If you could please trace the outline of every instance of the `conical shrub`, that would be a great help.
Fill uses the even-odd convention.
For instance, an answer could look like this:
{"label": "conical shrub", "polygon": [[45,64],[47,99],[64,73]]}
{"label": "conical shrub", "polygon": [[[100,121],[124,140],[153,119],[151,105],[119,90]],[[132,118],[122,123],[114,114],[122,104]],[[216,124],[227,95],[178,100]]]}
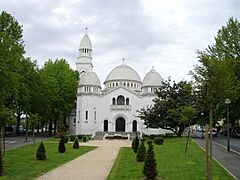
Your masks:
{"label": "conical shrub", "polygon": [[44,142],[41,142],[37,150],[36,157],[38,160],[46,160],[46,152],[45,147],[43,143]]}
{"label": "conical shrub", "polygon": [[66,150],[65,143],[64,142],[64,138],[62,135],[59,143],[58,150],[60,153],[64,153]]}
{"label": "conical shrub", "polygon": [[148,149],[146,157],[144,164],[144,167],[143,172],[146,177],[146,179],[150,180],[155,179],[158,173],[157,170],[157,166],[156,161],[154,156],[154,152],[153,148],[152,141],[149,141],[148,144]]}
{"label": "conical shrub", "polygon": [[141,162],[145,160],[146,154],[146,149],[143,139],[142,141],[141,139],[140,144],[138,148],[136,157],[138,162]]}
{"label": "conical shrub", "polygon": [[79,149],[79,141],[77,137],[76,137],[74,141],[73,148],[75,149]]}
{"label": "conical shrub", "polygon": [[137,153],[138,148],[139,144],[139,139],[137,133],[136,136],[133,140],[132,143],[132,148],[135,153]]}

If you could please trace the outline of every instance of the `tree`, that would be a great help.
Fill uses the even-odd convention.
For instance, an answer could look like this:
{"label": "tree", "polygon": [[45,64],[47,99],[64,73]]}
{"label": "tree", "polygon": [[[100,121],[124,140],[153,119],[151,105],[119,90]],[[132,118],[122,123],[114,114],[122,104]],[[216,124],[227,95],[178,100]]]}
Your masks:
{"label": "tree", "polygon": [[146,149],[143,139],[142,141],[141,139],[140,144],[138,148],[136,158],[138,162],[141,162],[145,160],[146,154]]}
{"label": "tree", "polygon": [[39,160],[46,160],[47,159],[46,156],[46,152],[45,147],[42,141],[41,142],[37,150],[36,158]]}
{"label": "tree", "polygon": [[42,94],[43,98],[42,99],[43,109],[47,119],[49,120],[49,134],[52,135],[52,124],[54,124],[54,134],[56,134],[57,126],[58,121],[61,116],[63,120],[67,119],[65,117],[70,113],[75,106],[75,99],[77,87],[78,79],[78,74],[70,68],[69,64],[67,64],[66,60],[62,59],[58,60],[58,59],[54,61],[50,60],[44,64],[44,67],[40,71],[41,78],[42,84]]}
{"label": "tree", "polygon": [[206,115],[211,114],[208,112],[214,113],[213,118],[213,124],[219,119],[225,117],[225,110],[224,101],[226,98],[230,98],[232,102],[232,106],[231,117],[236,120],[240,118],[240,113],[239,109],[240,101],[240,82],[239,84],[240,76],[240,55],[239,51],[240,47],[240,24],[237,19],[231,18],[227,21],[227,25],[222,27],[218,32],[213,45],[209,45],[205,51],[197,51],[198,54],[199,64],[195,66],[194,71],[190,73],[193,75],[195,90],[198,97],[197,104],[198,111],[202,111]]}
{"label": "tree", "polygon": [[73,148],[75,149],[79,149],[79,141],[77,136],[74,141]]}
{"label": "tree", "polygon": [[174,82],[174,80],[172,84],[170,79],[166,81],[162,83],[162,85],[156,92],[157,96],[158,97],[154,99],[154,103],[153,106],[152,106],[139,110],[139,117],[144,120],[145,125],[147,125],[147,127],[169,129],[173,131],[177,136],[181,136],[184,130],[184,124],[181,120],[181,108],[184,106],[189,105],[193,105],[195,102],[195,100],[191,83],[190,83],[186,81],[181,81],[178,83]]}
{"label": "tree", "polygon": [[1,129],[0,136],[0,175],[4,174],[3,173],[2,150],[3,135],[3,131],[4,127],[9,119],[11,119],[12,114],[10,110],[14,101],[14,98],[17,92],[16,87],[18,83],[18,75],[15,70],[19,67],[19,60],[23,57],[24,51],[24,46],[22,38],[22,27],[11,15],[4,11],[0,15],[0,78],[0,124],[0,131]]}
{"label": "tree", "polygon": [[154,156],[154,152],[153,148],[152,141],[149,141],[148,144],[148,149],[145,161],[144,163],[144,167],[143,172],[146,177],[146,179],[152,179],[156,178],[157,174],[158,176],[157,168],[157,164]]}
{"label": "tree", "polygon": [[61,136],[59,144],[58,150],[60,153],[64,153],[66,150],[65,143],[64,142],[64,138],[65,137]]}

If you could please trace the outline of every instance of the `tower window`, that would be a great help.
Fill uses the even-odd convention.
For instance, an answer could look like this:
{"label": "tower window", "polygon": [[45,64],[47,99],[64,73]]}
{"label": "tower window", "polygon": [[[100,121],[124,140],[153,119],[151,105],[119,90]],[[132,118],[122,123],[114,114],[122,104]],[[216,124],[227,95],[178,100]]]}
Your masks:
{"label": "tower window", "polygon": [[129,87],[129,81],[127,84],[127,87]]}
{"label": "tower window", "polygon": [[86,111],[85,118],[87,121],[88,119],[88,111]]}
{"label": "tower window", "polygon": [[123,85],[126,86],[126,83],[124,81]]}
{"label": "tower window", "polygon": [[96,120],[96,111],[94,111],[94,120]]}

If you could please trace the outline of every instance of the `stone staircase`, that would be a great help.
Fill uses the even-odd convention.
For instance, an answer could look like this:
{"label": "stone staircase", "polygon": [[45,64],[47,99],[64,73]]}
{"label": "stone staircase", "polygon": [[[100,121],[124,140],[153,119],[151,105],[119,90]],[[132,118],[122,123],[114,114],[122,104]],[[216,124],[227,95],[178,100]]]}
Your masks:
{"label": "stone staircase", "polygon": [[[114,136],[114,134],[118,134],[117,135],[121,134],[123,136],[127,136],[127,134],[130,134],[130,140],[132,140],[135,136],[136,133],[134,132],[96,132],[95,135],[96,136],[92,139],[97,140],[103,140],[104,135],[106,134]],[[114,139],[118,139],[118,136],[115,136]],[[119,137],[119,139],[123,139],[121,138]]]}

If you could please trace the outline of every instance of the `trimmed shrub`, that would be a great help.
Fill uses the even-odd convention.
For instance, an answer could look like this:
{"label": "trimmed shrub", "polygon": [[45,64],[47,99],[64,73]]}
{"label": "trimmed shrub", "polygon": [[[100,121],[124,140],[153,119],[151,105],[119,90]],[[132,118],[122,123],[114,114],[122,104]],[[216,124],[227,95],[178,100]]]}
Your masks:
{"label": "trimmed shrub", "polygon": [[75,149],[79,149],[79,141],[77,137],[76,137],[74,141],[73,148]]}
{"label": "trimmed shrub", "polygon": [[64,153],[66,150],[65,144],[64,141],[64,137],[62,136],[60,140],[58,150],[60,153]]}
{"label": "trimmed shrub", "polygon": [[46,152],[45,147],[42,141],[41,142],[37,150],[36,158],[39,160],[46,160],[47,159],[46,156]]}
{"label": "trimmed shrub", "polygon": [[83,137],[83,135],[77,135],[77,136],[80,141]]}
{"label": "trimmed shrub", "polygon": [[146,154],[146,149],[143,139],[142,141],[141,139],[140,144],[138,148],[136,157],[138,162],[141,162],[145,160]]}
{"label": "trimmed shrub", "polygon": [[156,160],[155,160],[153,147],[152,142],[153,141],[148,141],[148,149],[146,157],[144,164],[143,172],[146,177],[146,179],[152,179],[156,178],[157,174],[158,176],[157,167]]}
{"label": "trimmed shrub", "polygon": [[158,145],[162,145],[164,141],[165,140],[161,137],[158,137],[154,139],[154,143]]}
{"label": "trimmed shrub", "polygon": [[70,135],[69,138],[71,142],[75,141],[76,136],[74,135]]}
{"label": "trimmed shrub", "polygon": [[64,143],[67,143],[69,139],[69,137],[67,136],[63,136],[64,140]]}
{"label": "trimmed shrub", "polygon": [[137,153],[138,148],[139,144],[139,139],[137,133],[136,136],[133,140],[132,143],[132,148],[135,154],[136,153]]}
{"label": "trimmed shrub", "polygon": [[155,136],[156,135],[152,134],[148,137],[152,140],[154,140]]}
{"label": "trimmed shrub", "polygon": [[82,139],[83,142],[87,142],[87,137],[85,136],[83,136]]}

